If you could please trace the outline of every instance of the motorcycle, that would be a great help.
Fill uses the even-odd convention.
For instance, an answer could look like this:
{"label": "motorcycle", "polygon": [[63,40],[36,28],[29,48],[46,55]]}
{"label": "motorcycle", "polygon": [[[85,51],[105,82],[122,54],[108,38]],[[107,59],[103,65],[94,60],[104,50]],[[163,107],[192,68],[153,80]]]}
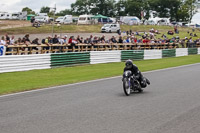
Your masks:
{"label": "motorcycle", "polygon": [[133,73],[132,72],[128,70],[129,71],[125,71],[123,74],[123,80],[122,78],[123,83],[123,89],[126,96],[128,96],[133,92],[134,92],[138,91],[139,93],[143,92],[143,90],[141,86],[139,81],[138,81],[136,76],[131,74]]}

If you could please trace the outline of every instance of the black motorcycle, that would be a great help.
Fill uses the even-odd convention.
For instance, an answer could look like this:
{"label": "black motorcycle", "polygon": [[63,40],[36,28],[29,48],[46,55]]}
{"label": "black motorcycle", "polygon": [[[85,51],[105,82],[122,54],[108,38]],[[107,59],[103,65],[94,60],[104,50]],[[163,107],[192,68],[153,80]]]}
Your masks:
{"label": "black motorcycle", "polygon": [[125,95],[128,96],[133,92],[141,92],[139,93],[143,92],[143,90],[141,86],[139,81],[138,81],[136,76],[131,74],[133,73],[132,72],[128,70],[129,71],[125,71],[123,74],[123,80],[122,78],[123,83],[123,87]]}

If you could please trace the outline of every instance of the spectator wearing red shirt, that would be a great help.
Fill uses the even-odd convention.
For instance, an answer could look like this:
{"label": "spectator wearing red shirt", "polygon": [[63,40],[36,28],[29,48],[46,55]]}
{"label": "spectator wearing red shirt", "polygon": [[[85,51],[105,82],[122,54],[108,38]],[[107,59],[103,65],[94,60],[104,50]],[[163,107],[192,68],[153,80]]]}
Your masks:
{"label": "spectator wearing red shirt", "polygon": [[68,41],[68,44],[71,44],[72,42],[72,40],[73,36],[71,36]]}

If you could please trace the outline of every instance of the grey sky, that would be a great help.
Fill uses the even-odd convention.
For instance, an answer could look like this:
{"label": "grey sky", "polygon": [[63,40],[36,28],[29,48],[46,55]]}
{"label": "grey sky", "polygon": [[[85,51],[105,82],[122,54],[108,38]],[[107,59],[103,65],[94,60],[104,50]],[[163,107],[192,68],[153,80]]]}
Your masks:
{"label": "grey sky", "polygon": [[70,5],[76,1],[77,0],[1,0],[0,5],[0,11],[6,12],[10,12],[10,13],[14,12],[18,12],[22,10],[22,8],[27,7],[31,8],[34,11],[39,12],[41,8],[41,7],[46,6],[50,7],[54,7],[55,3],[56,4],[57,10],[56,10],[57,12],[65,9],[70,9]]}

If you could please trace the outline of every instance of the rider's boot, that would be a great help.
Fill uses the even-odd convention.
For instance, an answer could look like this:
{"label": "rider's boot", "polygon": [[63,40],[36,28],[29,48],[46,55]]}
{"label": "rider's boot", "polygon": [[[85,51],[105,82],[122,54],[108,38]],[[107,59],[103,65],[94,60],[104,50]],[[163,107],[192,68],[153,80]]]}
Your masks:
{"label": "rider's boot", "polygon": [[149,86],[150,85],[150,81],[146,78],[146,82]]}

